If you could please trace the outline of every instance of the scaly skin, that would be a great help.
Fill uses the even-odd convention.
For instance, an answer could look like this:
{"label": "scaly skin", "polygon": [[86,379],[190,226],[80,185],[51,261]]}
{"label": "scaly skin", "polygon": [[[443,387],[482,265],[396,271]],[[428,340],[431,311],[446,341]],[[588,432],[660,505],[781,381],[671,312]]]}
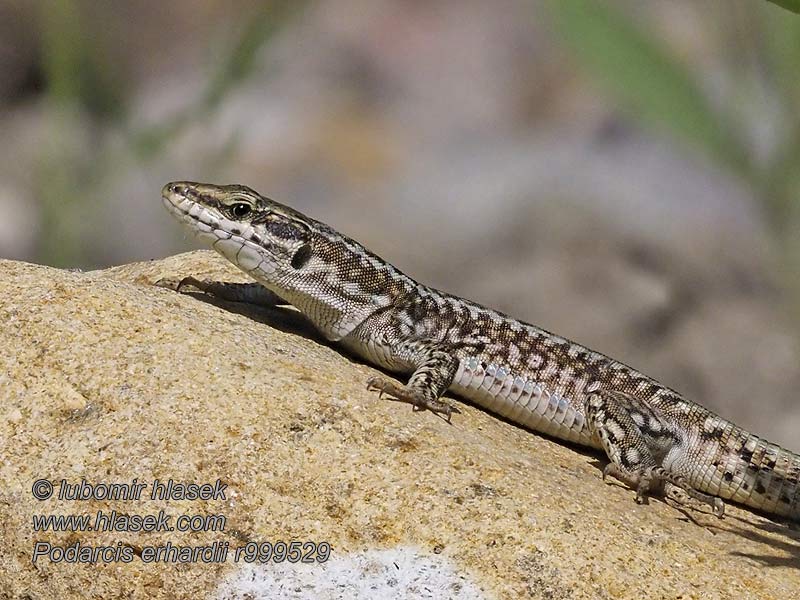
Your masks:
{"label": "scaly skin", "polygon": [[411,375],[406,386],[377,376],[370,379],[367,387],[412,406],[450,416],[454,409],[440,398],[448,389],[527,428],[605,451],[611,461],[603,474],[617,476],[637,489],[637,502],[666,483],[711,506],[715,514],[722,517],[725,498],[771,514],[800,521],[800,456],[747,432],[625,364],[539,328],[464,299],[421,285],[353,240],[324,224],[242,186],[175,182],[163,187],[162,196],[165,207],[191,231],[252,277],[258,284],[225,284],[187,279],[182,282],[226,298],[296,306],[327,338],[388,371]]}

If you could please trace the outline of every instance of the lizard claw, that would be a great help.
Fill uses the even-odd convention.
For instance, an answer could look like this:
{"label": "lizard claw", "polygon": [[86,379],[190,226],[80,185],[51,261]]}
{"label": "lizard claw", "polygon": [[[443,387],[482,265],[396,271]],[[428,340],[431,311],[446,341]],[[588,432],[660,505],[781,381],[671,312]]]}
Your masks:
{"label": "lizard claw", "polygon": [[368,391],[378,391],[378,398],[382,399],[388,385],[382,378],[377,376],[373,376],[368,379],[366,387]]}
{"label": "lizard claw", "polygon": [[373,376],[368,379],[366,383],[366,389],[369,391],[380,391],[382,394],[383,388],[383,382],[381,378],[376,376]]}
{"label": "lizard claw", "polygon": [[192,276],[188,276],[180,279],[172,278],[162,278],[156,281],[153,285],[157,287],[168,289],[182,294],[184,288],[189,286],[197,288],[198,290],[205,291],[207,286],[201,281]]}
{"label": "lizard claw", "polygon": [[163,288],[168,289],[172,291],[178,291],[180,284],[180,280],[173,278],[161,278],[153,283],[154,286]]}
{"label": "lizard claw", "polygon": [[399,386],[378,376],[373,376],[368,379],[366,383],[367,391],[379,391],[379,399],[383,398],[384,393],[392,400],[407,403],[412,405],[412,410],[416,412],[429,410],[436,414],[440,414],[444,416],[447,422],[450,423],[452,414],[461,412],[456,408],[442,401],[436,400],[428,400],[404,386]]}

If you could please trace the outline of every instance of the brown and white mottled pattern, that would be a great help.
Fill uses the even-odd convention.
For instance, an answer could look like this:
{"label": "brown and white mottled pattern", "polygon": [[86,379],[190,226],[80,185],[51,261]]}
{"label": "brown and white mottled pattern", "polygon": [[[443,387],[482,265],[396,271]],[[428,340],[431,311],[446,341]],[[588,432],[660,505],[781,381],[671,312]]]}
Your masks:
{"label": "brown and white mottled pattern", "polygon": [[483,407],[535,431],[604,450],[611,462],[603,474],[617,476],[636,488],[638,501],[665,483],[683,488],[691,496],[709,504],[720,517],[724,509],[721,497],[776,515],[800,521],[800,456],[749,433],[628,366],[571,341],[472,302],[421,285],[355,241],[325,225],[242,186],[175,182],[165,186],[161,196],[167,209],[190,230],[255,279],[265,289],[260,293],[250,285],[185,280],[189,284],[226,298],[293,304],[327,337],[380,367],[411,376],[405,386],[378,376],[370,379],[367,386],[392,398],[448,416],[455,410],[440,397],[449,389]]}

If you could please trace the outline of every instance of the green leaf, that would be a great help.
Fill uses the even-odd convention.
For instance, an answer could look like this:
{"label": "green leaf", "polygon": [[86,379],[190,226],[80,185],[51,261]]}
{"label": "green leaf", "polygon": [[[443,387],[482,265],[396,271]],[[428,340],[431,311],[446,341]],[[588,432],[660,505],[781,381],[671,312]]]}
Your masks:
{"label": "green leaf", "polygon": [[758,30],[763,32],[761,36],[763,43],[762,50],[766,53],[765,57],[771,67],[770,76],[777,91],[793,114],[800,99],[800,80],[797,76],[797,70],[800,63],[800,18],[791,17],[784,12],[765,4],[767,10],[761,11],[761,24]]}
{"label": "green leaf", "polygon": [[747,149],[734,136],[733,122],[720,111],[712,107],[687,68],[678,61],[657,40],[607,3],[594,0],[549,0],[548,5],[557,30],[578,61],[620,104],[637,118],[668,129],[704,150],[713,158],[738,170],[748,169]]}
{"label": "green leaf", "polygon": [[792,12],[800,14],[800,0],[768,0],[768,1]]}

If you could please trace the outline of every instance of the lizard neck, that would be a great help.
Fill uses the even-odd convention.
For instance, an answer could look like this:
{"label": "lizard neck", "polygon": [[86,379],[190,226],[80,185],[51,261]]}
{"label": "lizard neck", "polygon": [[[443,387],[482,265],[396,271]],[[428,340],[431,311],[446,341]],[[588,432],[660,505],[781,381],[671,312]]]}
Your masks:
{"label": "lizard neck", "polygon": [[327,227],[312,239],[313,250],[307,261],[297,269],[284,272],[278,276],[255,269],[248,272],[251,276],[300,310],[326,338],[332,341],[341,341],[372,316],[398,305],[417,290],[419,284],[357,242]]}

